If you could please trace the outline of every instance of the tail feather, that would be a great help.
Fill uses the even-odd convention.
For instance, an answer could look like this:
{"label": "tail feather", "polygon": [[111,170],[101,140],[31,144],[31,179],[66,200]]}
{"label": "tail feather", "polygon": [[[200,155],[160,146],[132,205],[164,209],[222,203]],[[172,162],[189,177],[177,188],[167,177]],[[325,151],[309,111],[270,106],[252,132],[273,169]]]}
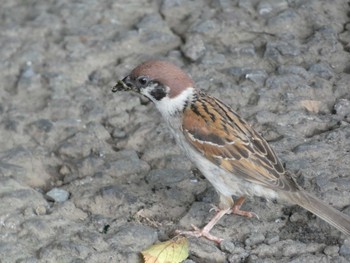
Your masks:
{"label": "tail feather", "polygon": [[347,215],[339,211],[327,204],[320,200],[316,197],[304,191],[294,193],[289,196],[295,203],[313,213],[325,221],[339,230],[345,234],[350,236],[350,216]]}

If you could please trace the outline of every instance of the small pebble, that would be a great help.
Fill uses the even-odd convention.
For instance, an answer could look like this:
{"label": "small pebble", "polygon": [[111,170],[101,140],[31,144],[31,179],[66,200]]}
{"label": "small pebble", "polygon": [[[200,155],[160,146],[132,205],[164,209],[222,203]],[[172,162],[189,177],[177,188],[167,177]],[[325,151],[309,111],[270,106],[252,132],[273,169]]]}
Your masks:
{"label": "small pebble", "polygon": [[263,234],[259,234],[259,233],[257,234],[253,234],[248,237],[245,241],[245,245],[248,246],[256,245],[257,244],[261,243],[265,240],[265,236]]}
{"label": "small pebble", "polygon": [[220,245],[220,249],[225,252],[227,252],[233,254],[234,252],[235,247],[234,243],[226,240],[225,240],[221,242]]}
{"label": "small pebble", "polygon": [[70,172],[71,172],[69,167],[65,165],[62,165],[60,169],[59,168],[59,172],[60,174],[65,176],[70,174]]}
{"label": "small pebble", "polygon": [[119,139],[124,138],[126,137],[126,133],[122,130],[118,128],[115,128],[112,133],[112,137],[114,138],[118,138]]}
{"label": "small pebble", "polygon": [[47,211],[45,206],[39,206],[35,209],[35,213],[38,215],[45,215]]}
{"label": "small pebble", "polygon": [[62,189],[56,188],[54,188],[45,194],[56,202],[63,202],[67,201],[69,197],[69,193],[66,191]]}
{"label": "small pebble", "polygon": [[190,60],[195,61],[197,60],[205,54],[206,49],[203,41],[201,37],[197,35],[191,36],[190,34],[190,36],[186,41],[185,45],[183,47],[182,45],[182,50],[184,53]]}
{"label": "small pebble", "polygon": [[328,246],[324,249],[324,253],[327,255],[332,256],[337,255],[339,251],[339,246],[333,245],[335,246]]}
{"label": "small pebble", "polygon": [[307,217],[305,213],[300,213],[297,212],[293,213],[290,217],[290,221],[293,222],[303,222],[307,221]]}
{"label": "small pebble", "polygon": [[266,243],[270,245],[275,243],[279,241],[280,239],[280,237],[278,236],[273,236],[275,237],[270,237],[272,238],[268,239]]}
{"label": "small pebble", "polygon": [[350,238],[349,238],[345,240],[343,245],[340,247],[339,254],[343,256],[348,257],[350,256]]}

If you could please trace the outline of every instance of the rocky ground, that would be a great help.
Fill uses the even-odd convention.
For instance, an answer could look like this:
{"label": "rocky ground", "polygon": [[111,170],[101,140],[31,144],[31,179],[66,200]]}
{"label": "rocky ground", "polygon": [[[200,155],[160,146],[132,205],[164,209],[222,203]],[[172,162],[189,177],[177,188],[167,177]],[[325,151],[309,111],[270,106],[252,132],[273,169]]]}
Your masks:
{"label": "rocky ground", "polygon": [[[216,193],[203,177],[180,152],[152,104],[137,95],[126,93],[111,94],[111,87],[133,67],[149,58],[163,58],[174,62],[191,74],[199,87],[229,104],[250,122],[270,142],[289,170],[295,172],[298,181],[303,187],[350,215],[350,59],[349,6],[346,0],[308,0],[222,1],[196,0],[131,1],[93,0],[80,1],[62,0],[3,0],[0,9],[0,180],[0,262],[140,262],[140,251],[153,243],[171,238],[175,229],[188,229],[191,223],[201,226],[211,218],[214,212],[208,212],[217,201]],[[227,215],[212,231],[226,240],[219,246],[202,239],[190,239],[190,256],[188,262],[350,262],[350,239],[301,208],[255,198],[247,200],[243,209],[256,211],[260,220]]]}

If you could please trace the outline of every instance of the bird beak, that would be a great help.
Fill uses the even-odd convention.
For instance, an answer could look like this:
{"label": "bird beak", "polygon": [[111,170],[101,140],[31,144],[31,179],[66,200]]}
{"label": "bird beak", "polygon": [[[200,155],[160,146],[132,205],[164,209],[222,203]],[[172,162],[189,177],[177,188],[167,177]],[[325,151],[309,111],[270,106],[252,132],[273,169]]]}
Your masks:
{"label": "bird beak", "polygon": [[112,92],[125,91],[134,91],[138,93],[139,93],[139,91],[136,87],[131,80],[130,76],[126,76],[123,80],[118,80],[117,84],[112,88]]}

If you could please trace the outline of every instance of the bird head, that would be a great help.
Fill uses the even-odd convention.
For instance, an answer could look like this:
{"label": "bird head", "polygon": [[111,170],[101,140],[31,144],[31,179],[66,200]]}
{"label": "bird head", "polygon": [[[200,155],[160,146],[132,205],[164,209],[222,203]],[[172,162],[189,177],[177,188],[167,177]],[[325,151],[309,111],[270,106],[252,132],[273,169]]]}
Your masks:
{"label": "bird head", "polygon": [[193,97],[195,92],[194,87],[194,83],[190,76],[174,64],[165,61],[157,60],[151,60],[141,64],[131,71],[131,73],[122,80],[118,82],[116,86],[111,90],[114,92],[121,90],[131,90],[141,94],[150,99],[156,106],[163,116],[168,117],[176,114],[182,111]]}

